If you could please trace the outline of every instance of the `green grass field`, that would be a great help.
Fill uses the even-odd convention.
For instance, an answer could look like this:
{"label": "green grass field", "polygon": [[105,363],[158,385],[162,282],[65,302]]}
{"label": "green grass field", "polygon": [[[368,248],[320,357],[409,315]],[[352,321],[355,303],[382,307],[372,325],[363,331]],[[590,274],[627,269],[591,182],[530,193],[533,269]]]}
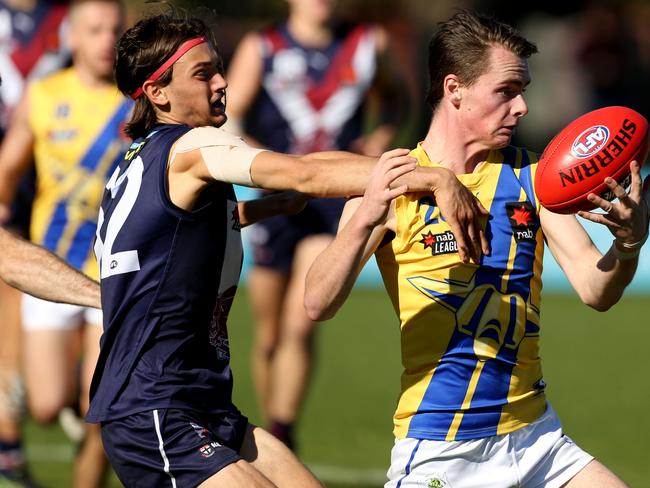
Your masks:
{"label": "green grass field", "polygon": [[[650,353],[650,301],[648,296],[628,296],[608,313],[597,313],[586,308],[574,296],[545,296],[542,318],[542,353],[548,396],[562,419],[566,431],[577,443],[600,459],[635,488],[650,488]],[[318,345],[319,363],[300,427],[298,440],[302,459],[332,488],[351,487],[366,488],[382,486],[392,444],[391,417],[398,390],[400,370],[397,326],[392,310],[383,291],[356,291],[335,320],[320,327]],[[46,429],[28,424],[26,441],[35,477],[48,487],[69,487],[73,449],[57,427]],[[250,344],[251,322],[243,289],[231,313],[230,330],[234,361],[236,403],[255,423],[258,418],[249,375],[248,352]],[[121,485],[113,478],[111,487]]]}

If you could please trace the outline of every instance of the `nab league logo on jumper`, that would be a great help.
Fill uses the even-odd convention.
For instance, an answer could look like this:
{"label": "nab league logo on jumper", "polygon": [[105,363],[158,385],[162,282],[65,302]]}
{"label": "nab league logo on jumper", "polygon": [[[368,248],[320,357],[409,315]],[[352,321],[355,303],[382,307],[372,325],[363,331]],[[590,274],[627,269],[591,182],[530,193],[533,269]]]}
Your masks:
{"label": "nab league logo on jumper", "polygon": [[593,126],[581,133],[574,141],[571,148],[571,154],[578,159],[583,159],[588,158],[596,153],[605,146],[609,138],[610,131],[606,126],[600,125]]}
{"label": "nab league logo on jumper", "polygon": [[430,247],[432,256],[444,254],[454,253],[458,252],[458,247],[454,236],[450,230],[440,234],[434,234],[430,231],[426,234],[421,234],[422,238],[419,242],[423,244],[425,250]]}
{"label": "nab league logo on jumper", "polygon": [[535,210],[530,202],[510,202],[506,204],[506,209],[516,242],[527,241],[535,241],[535,233],[537,226],[537,218]]}

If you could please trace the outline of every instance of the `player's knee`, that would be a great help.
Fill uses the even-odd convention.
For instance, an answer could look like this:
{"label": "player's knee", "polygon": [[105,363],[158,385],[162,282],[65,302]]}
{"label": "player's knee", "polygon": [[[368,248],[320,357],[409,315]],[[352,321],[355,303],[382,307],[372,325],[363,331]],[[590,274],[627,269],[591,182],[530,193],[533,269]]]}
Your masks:
{"label": "player's knee", "polygon": [[59,413],[63,407],[63,405],[55,401],[33,400],[30,399],[28,403],[29,405],[30,414],[37,423],[42,424],[49,424],[55,422],[58,418]]}
{"label": "player's knee", "polygon": [[258,356],[267,359],[271,359],[274,355],[277,349],[279,341],[277,334],[261,334],[256,337],[254,344],[255,351]]}
{"label": "player's knee", "polygon": [[282,334],[283,336],[283,340],[287,340],[305,342],[310,343],[312,341],[315,323],[308,319],[304,320],[288,320]]}
{"label": "player's knee", "polygon": [[47,424],[55,422],[59,419],[59,413],[67,406],[68,399],[65,395],[59,394],[53,390],[37,389],[33,387],[28,389],[27,394],[27,404],[29,408],[29,412],[36,422],[43,424]]}

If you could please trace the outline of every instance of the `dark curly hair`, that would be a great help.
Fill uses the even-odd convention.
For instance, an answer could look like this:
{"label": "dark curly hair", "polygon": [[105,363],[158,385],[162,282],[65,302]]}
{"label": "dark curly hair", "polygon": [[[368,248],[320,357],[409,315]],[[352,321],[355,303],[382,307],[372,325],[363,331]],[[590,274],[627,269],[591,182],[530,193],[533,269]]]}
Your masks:
{"label": "dark curly hair", "polygon": [[[116,82],[119,89],[124,95],[129,96],[143,85],[146,79],[166,61],[185,41],[205,35],[216,50],[217,45],[211,30],[201,19],[190,17],[181,18],[177,12],[153,15],[141,20],[123,34],[116,46],[116,56],[114,65]],[[157,120],[154,108],[146,96],[142,95],[137,99],[131,116],[125,127],[126,134],[134,139],[144,137],[155,124]],[[172,66],[155,81],[161,86],[167,86],[172,80]]]}

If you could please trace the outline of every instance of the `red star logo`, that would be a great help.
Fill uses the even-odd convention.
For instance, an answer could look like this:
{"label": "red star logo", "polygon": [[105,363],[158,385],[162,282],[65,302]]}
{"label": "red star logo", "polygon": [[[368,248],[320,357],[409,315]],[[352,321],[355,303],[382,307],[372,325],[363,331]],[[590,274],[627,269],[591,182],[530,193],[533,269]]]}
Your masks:
{"label": "red star logo", "polygon": [[430,230],[427,234],[421,234],[423,238],[423,239],[419,241],[420,243],[424,244],[424,249],[431,248],[433,248],[434,243],[435,244],[436,240]]}
{"label": "red star logo", "polygon": [[521,226],[528,226],[531,221],[531,212],[523,206],[513,209],[513,214],[511,218],[515,221],[516,225]]}

